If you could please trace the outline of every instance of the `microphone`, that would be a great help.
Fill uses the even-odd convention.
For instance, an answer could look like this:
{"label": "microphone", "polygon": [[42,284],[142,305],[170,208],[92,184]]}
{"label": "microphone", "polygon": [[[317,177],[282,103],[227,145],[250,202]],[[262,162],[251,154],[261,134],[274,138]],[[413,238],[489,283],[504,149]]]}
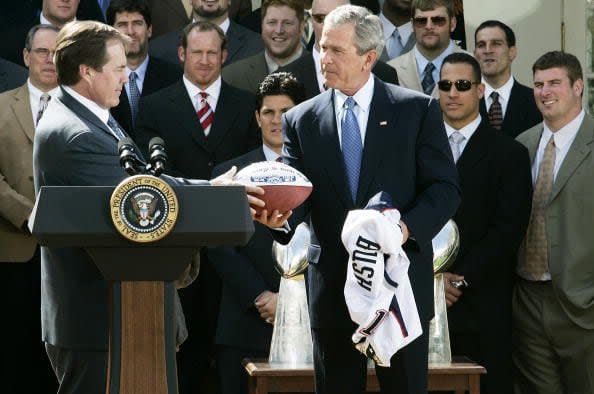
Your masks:
{"label": "microphone", "polygon": [[158,137],[154,137],[149,141],[150,163],[151,167],[150,169],[154,176],[159,176],[165,169],[165,165],[168,159],[167,153],[165,151],[165,144],[162,138]]}
{"label": "microphone", "polygon": [[120,164],[129,175],[133,175],[138,174],[139,170],[138,166],[142,164],[136,153],[136,149],[132,139],[128,138],[124,138],[118,142],[118,148],[120,159]]}

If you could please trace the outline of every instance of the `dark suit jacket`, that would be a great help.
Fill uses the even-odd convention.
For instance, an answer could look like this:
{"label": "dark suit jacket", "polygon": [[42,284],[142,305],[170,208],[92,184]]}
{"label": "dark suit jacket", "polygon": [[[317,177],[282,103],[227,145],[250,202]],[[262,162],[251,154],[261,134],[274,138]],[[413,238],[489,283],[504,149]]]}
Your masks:
{"label": "dark suit jacket", "polygon": [[[312,53],[308,56],[304,56],[285,66],[281,67],[278,71],[287,71],[293,73],[298,80],[304,84],[305,88],[306,98],[308,99],[320,94],[316,73],[316,67]],[[398,85],[398,77],[395,69],[383,62],[378,61],[372,70],[373,74],[383,81],[389,83]]]}
{"label": "dark suit jacket", "polygon": [[[339,142],[333,101],[334,91],[329,90],[293,108],[284,115],[285,139],[283,155],[286,162],[303,173],[313,183],[313,191],[301,213],[311,213],[311,222],[317,239],[312,239],[311,256],[320,256],[311,259],[308,269],[308,296],[312,328],[350,328],[353,324],[348,313],[343,292],[348,259],[348,255],[341,241],[341,231],[348,211],[364,207],[370,198],[380,191],[389,192],[416,242],[411,240],[404,247],[411,261],[409,275],[422,321],[427,321],[433,314],[432,238],[455,212],[460,200],[456,171],[446,136],[439,108],[436,101],[424,95],[384,83],[376,77],[366,134],[356,203],[351,200]],[[276,230],[275,237],[281,238]]]}
{"label": "dark suit jacket", "polygon": [[[265,49],[261,36],[232,21],[226,35],[228,56],[225,65],[229,64],[257,53]],[[179,64],[178,53],[178,47],[182,31],[181,29],[161,35],[150,41],[149,50],[150,55],[170,63]]]}
{"label": "dark suit jacket", "polygon": [[[174,83],[181,77],[182,72],[180,68],[176,66],[158,59],[150,57],[145,76],[141,96],[146,96]],[[129,134],[131,138],[135,139],[135,135],[132,120],[132,115],[128,95],[125,88],[123,88],[120,97],[120,101],[118,105],[109,110],[113,116],[123,128]]]}
{"label": "dark suit jacket", "polygon": [[[271,248],[273,239],[267,228],[255,222],[255,232],[246,246],[231,248],[227,247],[213,248],[209,249],[208,254],[209,261],[222,280],[222,294],[216,336],[216,344],[237,347],[243,349],[258,350],[265,352],[269,350],[272,334],[272,326],[264,321],[260,316],[253,303],[257,296],[266,290],[278,292],[280,280],[280,276],[274,267]],[[225,172],[234,165],[240,170],[250,164],[267,160],[263,151],[260,147],[235,159],[226,162],[216,167],[213,172],[213,177]]]}
{"label": "dark suit jacket", "polygon": [[210,179],[213,166],[241,155],[261,144],[259,131],[255,119],[255,96],[249,93],[235,88],[223,82],[209,136],[205,137],[203,130],[182,80],[151,95],[141,98],[139,114],[137,119],[136,136],[141,149],[146,149],[151,138],[158,136],[164,140],[169,158],[169,173],[202,179]]}
{"label": "dark suit jacket", "polygon": [[28,75],[27,69],[16,64],[5,60],[0,58],[0,93],[5,91],[14,89],[24,84],[27,79]]}
{"label": "dark suit jacket", "polygon": [[176,31],[188,24],[189,20],[185,8],[182,3],[183,0],[148,0],[147,2],[150,8],[152,20],[152,36],[155,37],[174,31]]}
{"label": "dark suit jacket", "polygon": [[[469,284],[458,301],[448,309],[449,330],[456,338],[452,343],[453,354],[463,354],[471,357],[489,370],[489,375],[481,380],[481,386],[490,393],[508,393],[512,391],[511,367],[512,317],[511,302],[514,270],[517,260],[517,252],[526,230],[530,214],[532,189],[530,162],[527,149],[510,137],[491,128],[485,118],[469,140],[457,164],[462,192],[462,201],[454,217],[460,232],[460,249],[456,259],[448,271],[464,276]],[[475,354],[464,353],[476,348],[481,349]]]}
{"label": "dark suit jacket", "polygon": [[[532,89],[514,80],[514,83],[511,91],[509,103],[508,103],[501,130],[510,136],[514,138],[523,132],[541,122],[542,122],[542,116],[535,103]],[[486,104],[484,97],[480,102],[480,111],[483,119],[488,119]]]}
{"label": "dark suit jacket", "polygon": [[[62,89],[51,101],[36,129],[33,154],[35,189],[37,193],[42,186],[114,186],[128,176],[119,164],[117,140],[102,121]],[[107,351],[108,346],[108,282],[104,280],[88,253],[82,248],[58,248],[42,247],[41,311],[42,339],[52,345],[67,348]],[[177,185],[194,182],[167,177],[168,182]]]}

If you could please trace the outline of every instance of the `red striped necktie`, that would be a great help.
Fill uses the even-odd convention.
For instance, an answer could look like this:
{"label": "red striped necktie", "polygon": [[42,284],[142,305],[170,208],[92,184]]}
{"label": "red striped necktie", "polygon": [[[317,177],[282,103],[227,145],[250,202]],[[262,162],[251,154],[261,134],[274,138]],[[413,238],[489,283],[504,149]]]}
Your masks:
{"label": "red striped necktie", "polygon": [[200,106],[197,112],[198,117],[204,131],[205,136],[208,136],[212,124],[214,120],[214,112],[206,99],[208,98],[208,93],[204,92],[200,92]]}

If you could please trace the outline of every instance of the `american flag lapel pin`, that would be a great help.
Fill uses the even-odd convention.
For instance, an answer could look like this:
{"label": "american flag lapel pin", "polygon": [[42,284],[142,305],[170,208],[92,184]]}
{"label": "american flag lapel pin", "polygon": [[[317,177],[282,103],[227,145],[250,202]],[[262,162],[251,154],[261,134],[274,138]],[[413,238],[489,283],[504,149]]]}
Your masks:
{"label": "american flag lapel pin", "polygon": [[387,126],[387,121],[380,121],[379,125],[382,126]]}

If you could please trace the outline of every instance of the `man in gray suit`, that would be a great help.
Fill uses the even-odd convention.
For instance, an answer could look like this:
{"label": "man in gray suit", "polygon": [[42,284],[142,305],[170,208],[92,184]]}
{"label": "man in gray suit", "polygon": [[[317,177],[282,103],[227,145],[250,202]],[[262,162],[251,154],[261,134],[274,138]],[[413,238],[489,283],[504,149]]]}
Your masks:
{"label": "man in gray suit", "polygon": [[[125,48],[129,39],[112,27],[96,22],[86,21],[69,24],[61,30],[57,38],[55,61],[61,90],[51,101],[38,126],[35,137],[33,158],[35,186],[36,192],[43,186],[114,186],[127,176],[120,165],[117,143],[127,135],[112,118],[108,109],[117,105],[123,85],[127,81]],[[42,333],[49,358],[60,385],[58,393],[105,394],[105,388],[108,342],[108,286],[86,251],[81,248],[56,248],[42,247]],[[209,182],[166,177],[167,181],[175,185],[192,184],[205,185]],[[212,184],[226,183],[226,176],[213,180]],[[248,196],[252,204],[264,205],[261,200]]]}
{"label": "man in gray suit", "polygon": [[516,371],[515,394],[568,393],[594,393],[594,269],[594,228],[592,222],[594,215],[594,156],[591,151],[594,144],[594,120],[581,108],[584,85],[582,69],[576,56],[554,50],[543,55],[533,65],[535,103],[543,116],[544,122],[521,134],[517,139],[528,148],[532,163],[532,180],[534,187],[531,215],[525,239],[519,251],[517,271],[520,278],[515,289],[513,301],[513,315],[515,327],[513,359]]}

